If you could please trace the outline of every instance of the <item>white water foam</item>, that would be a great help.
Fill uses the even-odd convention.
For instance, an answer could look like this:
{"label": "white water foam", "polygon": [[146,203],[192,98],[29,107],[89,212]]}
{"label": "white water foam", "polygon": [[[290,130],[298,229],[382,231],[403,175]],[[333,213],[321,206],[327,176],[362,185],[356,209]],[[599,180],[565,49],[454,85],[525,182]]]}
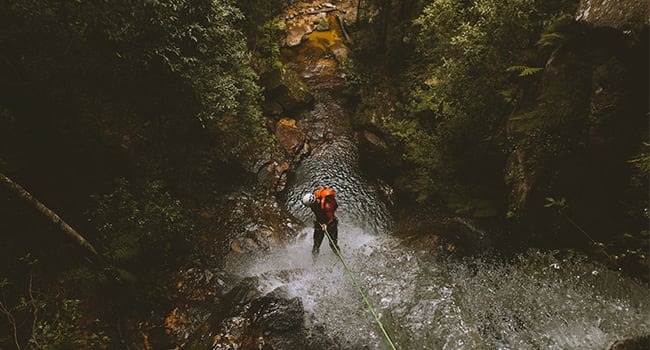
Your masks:
{"label": "white water foam", "polygon": [[[369,234],[354,226],[342,224],[339,229],[339,242],[344,258],[399,349],[606,349],[616,340],[650,333],[650,301],[648,289],[619,274],[583,261],[560,261],[548,253],[532,252],[513,263],[496,263],[476,259],[468,262],[447,261],[431,253],[424,254],[410,250],[394,238]],[[390,349],[359,293],[325,239],[317,262],[313,264],[311,253],[311,229],[305,229],[300,237],[286,248],[274,250],[247,263],[236,262],[242,277],[258,276],[265,294],[281,286],[292,297],[299,297],[310,316],[307,324],[322,323],[331,336],[343,340],[342,348]]]}

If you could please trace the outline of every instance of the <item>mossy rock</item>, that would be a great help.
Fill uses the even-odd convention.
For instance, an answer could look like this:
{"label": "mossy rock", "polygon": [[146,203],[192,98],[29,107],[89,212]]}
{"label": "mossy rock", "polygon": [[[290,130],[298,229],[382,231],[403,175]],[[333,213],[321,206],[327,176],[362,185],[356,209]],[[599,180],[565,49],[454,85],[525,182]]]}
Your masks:
{"label": "mossy rock", "polygon": [[[303,109],[311,106],[314,100],[314,97],[300,77],[295,71],[285,67],[284,66],[267,73],[262,76],[261,82],[265,88],[265,94],[266,102],[270,105],[274,103],[282,107],[282,112],[286,114],[291,114]],[[279,112],[276,107],[275,114]]]}

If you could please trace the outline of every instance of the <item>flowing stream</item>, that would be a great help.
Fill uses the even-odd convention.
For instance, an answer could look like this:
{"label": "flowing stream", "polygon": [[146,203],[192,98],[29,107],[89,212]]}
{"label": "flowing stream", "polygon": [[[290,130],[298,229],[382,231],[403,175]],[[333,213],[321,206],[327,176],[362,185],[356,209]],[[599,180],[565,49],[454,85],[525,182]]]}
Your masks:
{"label": "flowing stream", "polygon": [[338,259],[324,241],[318,261],[312,263],[311,213],[299,202],[302,195],[320,186],[330,186],[336,190],[339,204],[339,242],[343,256],[365,292],[398,349],[608,349],[616,340],[650,334],[650,297],[647,288],[616,272],[581,259],[557,260],[551,252],[532,251],[509,263],[498,262],[485,258],[476,258],[459,261],[410,245],[391,235],[392,222],[388,211],[359,172],[358,153],[352,134],[348,113],[330,85],[322,88],[317,83],[319,74],[339,74],[321,63],[305,67],[302,73],[316,97],[315,107],[303,116],[298,124],[311,135],[313,150],[296,171],[287,191],[286,205],[293,214],[305,221],[307,228],[300,237],[286,247],[248,261],[239,260],[231,264],[242,277],[255,276],[261,280],[265,293],[281,287],[292,297],[300,297],[308,313],[307,326],[323,325],[327,334],[340,341],[340,349],[391,349],[372,315]]}

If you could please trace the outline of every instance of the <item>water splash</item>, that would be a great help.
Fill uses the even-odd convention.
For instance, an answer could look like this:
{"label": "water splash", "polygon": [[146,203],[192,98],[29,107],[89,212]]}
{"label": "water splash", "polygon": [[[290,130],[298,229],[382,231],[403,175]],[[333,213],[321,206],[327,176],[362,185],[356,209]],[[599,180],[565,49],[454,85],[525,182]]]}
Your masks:
{"label": "water splash", "polygon": [[[344,257],[366,293],[398,349],[605,349],[616,340],[650,333],[650,299],[647,288],[615,272],[582,260],[558,260],[550,253],[531,251],[514,262],[506,263],[475,259],[462,262],[447,260],[435,254],[418,252],[401,245],[397,239],[373,234],[351,225],[341,225],[339,241]],[[317,263],[311,263],[311,231],[305,230],[301,237],[288,246],[244,263],[236,263],[244,275],[260,277],[265,294],[279,287],[285,288],[291,297],[300,297],[314,324],[324,324],[332,337],[346,340],[341,348],[358,349],[390,349],[360,296],[333,252],[323,248]]]}

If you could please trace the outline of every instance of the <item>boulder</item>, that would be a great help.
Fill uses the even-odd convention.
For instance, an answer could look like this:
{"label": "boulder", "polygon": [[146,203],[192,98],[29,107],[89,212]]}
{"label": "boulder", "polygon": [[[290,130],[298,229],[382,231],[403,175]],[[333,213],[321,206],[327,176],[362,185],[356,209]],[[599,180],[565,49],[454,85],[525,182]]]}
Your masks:
{"label": "boulder", "polygon": [[260,168],[257,174],[258,184],[271,193],[275,193],[280,192],[285,189],[286,185],[287,172],[289,171],[290,167],[289,163],[285,161],[277,162],[279,161],[271,161]]}
{"label": "boulder", "polygon": [[262,191],[266,194],[274,194],[283,190],[286,185],[286,172],[291,168],[290,161],[285,154],[279,145],[273,143],[270,148],[266,142],[252,147],[241,155],[240,161],[244,169],[257,177],[257,190]]}
{"label": "boulder", "polygon": [[286,22],[287,34],[285,42],[287,47],[293,47],[297,46],[301,44],[303,40],[305,35],[310,33],[313,31],[314,27],[313,21],[314,17],[313,15],[307,15],[308,11],[303,11],[293,14]]}
{"label": "boulder", "polygon": [[275,132],[277,138],[280,145],[287,153],[292,158],[297,161],[301,160],[306,155],[309,153],[309,145],[306,144],[307,136],[300,128],[296,126],[296,121],[293,119],[282,118],[276,123]]}
{"label": "boulder", "polygon": [[[282,67],[269,72],[263,75],[261,79],[261,83],[265,88],[265,97],[266,103],[270,105],[274,103],[281,107],[281,112],[285,114],[297,113],[300,110],[312,106],[314,101],[314,97],[296,72],[285,67]],[[275,105],[274,112],[279,114],[280,110]]]}
{"label": "boulder", "polygon": [[234,193],[225,198],[221,207],[215,209],[212,220],[207,220],[204,225],[205,237],[202,244],[203,254],[208,257],[219,257],[228,254],[247,254],[275,247],[280,247],[296,237],[303,226],[302,222],[289,213],[285,207],[277,202],[274,196],[263,194],[256,195],[243,193]]}
{"label": "boulder", "polygon": [[260,293],[260,284],[258,279],[250,277],[244,279],[222,298],[222,302],[216,305],[213,309],[212,315],[197,330],[191,337],[186,348],[195,349],[207,349],[226,348],[290,350],[311,349],[323,349],[338,348],[335,341],[322,332],[322,327],[307,329],[305,320],[306,314],[301,298],[290,298],[283,287],[278,288],[266,294]]}
{"label": "boulder", "polygon": [[388,148],[386,143],[381,137],[376,134],[372,132],[367,130],[363,130],[360,135],[362,138],[362,142],[368,143],[369,144],[373,147],[375,147],[382,150],[387,150]]}
{"label": "boulder", "polygon": [[[399,174],[404,165],[400,149],[395,140],[383,134],[376,127],[368,127],[373,130],[366,129],[362,129],[355,132],[355,135],[361,157],[361,165],[364,171],[373,177],[387,181],[389,183],[393,183],[395,174]],[[386,203],[389,204],[392,200]]]}
{"label": "boulder", "polygon": [[396,226],[393,235],[402,238],[402,244],[412,248],[421,253],[426,254],[435,251],[446,253],[453,253],[454,257],[480,256],[489,252],[494,245],[488,234],[480,230],[470,219],[458,216],[452,217],[446,217],[434,215],[429,211],[419,207],[405,208],[396,213]]}
{"label": "boulder", "polygon": [[343,64],[348,57],[350,52],[349,48],[342,42],[335,42],[330,48],[331,53],[339,64]]}
{"label": "boulder", "polygon": [[327,17],[324,15],[320,15],[318,18],[316,28],[317,31],[327,31],[331,30],[331,26],[329,21]]}

